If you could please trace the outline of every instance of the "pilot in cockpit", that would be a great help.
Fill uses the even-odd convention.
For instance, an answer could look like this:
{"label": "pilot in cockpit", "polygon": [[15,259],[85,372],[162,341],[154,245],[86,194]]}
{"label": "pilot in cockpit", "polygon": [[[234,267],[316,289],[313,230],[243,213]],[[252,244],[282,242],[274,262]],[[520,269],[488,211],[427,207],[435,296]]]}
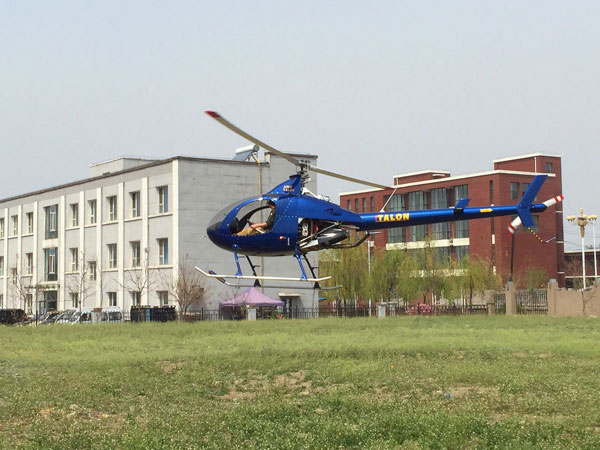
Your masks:
{"label": "pilot in cockpit", "polygon": [[235,235],[239,236],[246,236],[265,233],[271,230],[273,226],[275,218],[276,212],[275,203],[271,200],[267,200],[267,206],[269,207],[270,211],[268,216],[266,222],[255,223],[248,220],[248,227],[244,228],[244,229]]}

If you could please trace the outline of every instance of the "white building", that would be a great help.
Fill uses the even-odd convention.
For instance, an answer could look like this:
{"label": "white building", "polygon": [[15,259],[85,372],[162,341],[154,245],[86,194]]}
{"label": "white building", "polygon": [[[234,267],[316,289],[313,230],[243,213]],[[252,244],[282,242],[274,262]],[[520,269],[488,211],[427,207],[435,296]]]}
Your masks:
{"label": "white building", "polygon": [[[115,306],[127,310],[134,304],[150,305],[173,304],[167,289],[184,258],[191,264],[224,273],[235,273],[233,254],[215,247],[206,237],[206,228],[213,215],[227,204],[259,193],[259,189],[266,192],[296,172],[295,167],[282,158],[267,153],[259,166],[254,162],[182,157],[159,160],[123,158],[92,165],[89,178],[64,185],[0,200],[0,308],[23,308],[29,313],[51,309],[61,310],[76,307],[100,307]],[[265,274],[294,276],[300,273],[294,257],[264,258],[262,269]],[[211,279],[206,281],[208,299],[205,308],[216,308],[219,301],[234,294],[234,290]],[[316,306],[316,294],[311,290],[293,290],[286,289],[295,306]],[[266,288],[265,293],[277,298],[279,290]],[[308,188],[316,192],[316,175]],[[301,155],[314,163],[316,155]]]}

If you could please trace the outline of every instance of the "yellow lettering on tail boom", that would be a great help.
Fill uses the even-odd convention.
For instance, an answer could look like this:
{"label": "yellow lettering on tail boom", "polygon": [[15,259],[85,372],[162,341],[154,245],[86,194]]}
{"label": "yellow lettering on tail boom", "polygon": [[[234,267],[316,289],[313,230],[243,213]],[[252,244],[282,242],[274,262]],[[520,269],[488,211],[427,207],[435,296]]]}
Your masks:
{"label": "yellow lettering on tail boom", "polygon": [[394,214],[377,214],[375,217],[375,222],[388,222],[405,221],[409,220],[409,213],[398,213]]}

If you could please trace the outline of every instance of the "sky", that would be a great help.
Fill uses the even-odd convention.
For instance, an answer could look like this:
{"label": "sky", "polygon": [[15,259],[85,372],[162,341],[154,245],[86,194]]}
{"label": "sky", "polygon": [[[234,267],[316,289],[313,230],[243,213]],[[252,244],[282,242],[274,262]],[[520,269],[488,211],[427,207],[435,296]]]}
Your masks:
{"label": "sky", "polygon": [[[384,184],[392,184],[394,174],[436,169],[458,175],[491,170],[493,159],[538,152],[560,155],[563,159],[564,214],[600,214],[595,168],[600,160],[600,26],[600,2],[594,1],[351,1],[161,1],[53,1],[0,0],[0,199],[88,177],[89,164],[121,156],[152,157],[188,156],[228,158],[246,142],[204,115],[204,110],[215,110],[245,130],[282,151],[317,154],[319,167]],[[318,176],[319,191],[337,201],[340,192],[363,188],[358,185]],[[565,248],[581,245],[577,226],[565,224]]]}

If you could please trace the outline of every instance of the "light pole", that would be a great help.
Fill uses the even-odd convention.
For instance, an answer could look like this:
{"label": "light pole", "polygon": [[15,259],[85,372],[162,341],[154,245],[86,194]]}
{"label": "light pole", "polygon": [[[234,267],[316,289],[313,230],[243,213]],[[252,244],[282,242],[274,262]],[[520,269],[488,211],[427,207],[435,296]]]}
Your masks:
{"label": "light pole", "polygon": [[596,245],[595,236],[595,223],[597,219],[597,215],[590,215],[589,217],[588,215],[588,219],[592,224],[593,245],[594,259],[594,281],[596,282],[598,278],[597,267]]}
{"label": "light pole", "polygon": [[[580,227],[580,231],[582,246],[582,263],[583,285],[583,289],[586,290],[586,284],[585,261],[585,245],[584,241],[585,231],[585,226],[590,222],[594,223],[598,216],[587,216],[583,213],[583,209],[580,209],[580,213],[579,216],[568,216],[567,219],[570,222],[575,222]],[[595,247],[594,249],[594,258],[595,256]]]}

